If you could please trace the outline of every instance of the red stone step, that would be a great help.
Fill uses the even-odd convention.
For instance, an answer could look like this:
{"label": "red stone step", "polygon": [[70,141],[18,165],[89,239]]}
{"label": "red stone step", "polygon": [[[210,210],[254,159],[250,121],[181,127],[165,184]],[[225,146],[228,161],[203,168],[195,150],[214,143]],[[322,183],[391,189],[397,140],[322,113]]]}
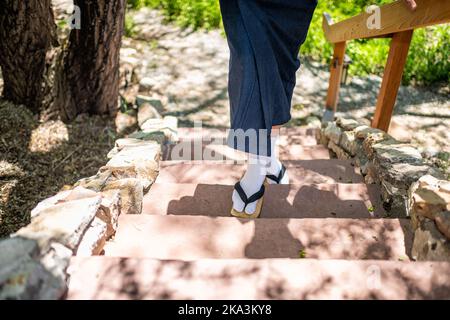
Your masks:
{"label": "red stone step", "polygon": [[[361,218],[382,217],[386,215],[382,205],[379,186],[362,184],[298,184],[294,185],[271,185],[267,187],[261,217],[266,218],[326,218],[330,217],[341,218]],[[144,197],[142,213],[154,215],[194,215],[217,216],[229,216],[231,208],[231,195],[233,191],[233,185],[209,184],[195,184],[155,183]]]}
{"label": "red stone step", "polygon": [[162,261],[150,259],[127,259],[107,257],[91,257],[87,258],[73,258],[69,269],[72,274],[68,294],[68,299],[94,300],[99,299],[223,299],[227,300],[284,299],[450,299],[450,264],[443,262],[413,262],[375,261],[354,261],[293,259],[241,260],[204,260],[192,262],[176,261]]}
{"label": "red stone step", "polygon": [[394,219],[270,219],[245,220],[230,217],[176,216],[128,215],[122,215],[119,220],[119,228],[114,239],[105,246],[105,256],[189,260],[212,258],[228,259],[237,258],[298,258],[304,255],[308,258],[325,259],[375,259],[390,260],[407,259],[411,242],[408,220]]}
{"label": "red stone step", "polygon": [[[160,167],[160,172],[156,182],[159,183],[212,183],[229,184],[234,185],[242,176],[245,170],[245,165],[235,165],[218,161],[188,161],[184,162],[170,161],[162,161]],[[358,169],[352,166],[350,162],[336,159],[328,160],[300,160],[284,161],[284,164],[288,169],[291,184],[334,183],[363,183],[364,180]]]}
{"label": "red stone step", "polygon": [[[203,142],[195,140],[189,140],[176,144],[163,146],[163,160],[205,160],[209,161],[228,160],[243,161],[247,159],[247,154],[233,149],[221,143],[217,143]],[[290,144],[288,145],[279,147],[279,158],[282,160],[301,160],[324,159],[330,159],[330,153],[328,149],[321,145],[309,146],[305,146],[298,144]]]}
{"label": "red stone step", "polygon": [[[319,129],[303,127],[299,127],[287,128],[284,127],[280,129],[279,143],[284,145],[285,144],[291,144],[314,145],[318,144],[315,137]],[[177,128],[178,136],[181,141],[196,139],[200,139],[203,137],[209,139],[226,139],[227,135],[227,129],[201,128]]]}

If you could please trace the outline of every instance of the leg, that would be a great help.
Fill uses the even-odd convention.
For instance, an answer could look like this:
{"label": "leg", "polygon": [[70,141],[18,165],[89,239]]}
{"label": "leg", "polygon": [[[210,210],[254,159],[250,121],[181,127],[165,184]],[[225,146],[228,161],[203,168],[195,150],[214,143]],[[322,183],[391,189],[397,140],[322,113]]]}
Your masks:
{"label": "leg", "polygon": [[[233,194],[233,208],[241,214],[245,207],[245,213],[250,214],[254,213],[257,208],[257,202],[250,203],[246,206],[242,198],[247,198],[261,190],[268,174],[278,175],[282,166],[276,156],[275,150],[277,137],[279,133],[279,126],[272,128],[272,124],[280,124],[288,122],[291,118],[290,113],[291,100],[295,82],[295,72],[299,67],[298,50],[300,45],[304,42],[316,3],[315,1],[301,1],[293,3],[289,0],[283,0],[272,3],[254,0],[220,0],[222,15],[231,54],[229,80],[229,91],[231,111],[231,129],[247,131],[248,129],[257,130],[258,139],[258,151],[252,152],[245,142],[245,148],[240,148],[232,136],[228,138],[229,146],[244,152],[250,153],[248,160],[247,170],[240,182],[242,189],[240,194],[235,190]],[[259,130],[273,129],[269,146],[265,151],[264,144],[260,143],[260,139],[267,139],[267,135],[259,136]],[[241,197],[244,192],[246,197]],[[270,153],[270,157],[264,156]]]}
{"label": "leg", "polygon": [[[249,196],[257,192],[266,179],[266,175],[271,175],[278,176],[282,169],[282,165],[278,158],[278,154],[276,150],[277,141],[279,136],[281,126],[272,126],[271,147],[271,157],[266,157],[254,155],[249,155],[246,172],[241,180],[241,185],[247,196]],[[232,197],[233,203],[233,208],[241,213],[245,205],[241,198],[235,190]],[[251,214],[255,212],[257,202],[247,205],[245,212]],[[286,171],[278,184],[289,184],[289,178]],[[268,179],[267,180],[269,184],[275,184],[275,181]]]}
{"label": "leg", "polygon": [[[281,126],[272,126],[271,145],[271,152],[270,163],[267,169],[267,175],[272,175],[278,177],[283,168],[282,163],[280,162],[277,148],[277,144],[280,133]],[[269,184],[289,184],[289,177],[286,171],[279,182],[277,182],[271,179],[267,180]]]}

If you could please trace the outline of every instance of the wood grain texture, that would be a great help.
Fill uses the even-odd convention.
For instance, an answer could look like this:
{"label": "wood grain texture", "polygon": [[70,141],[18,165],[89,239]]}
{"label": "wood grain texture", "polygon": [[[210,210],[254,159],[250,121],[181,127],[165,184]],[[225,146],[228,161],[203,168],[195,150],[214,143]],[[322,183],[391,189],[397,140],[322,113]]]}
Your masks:
{"label": "wood grain texture", "polygon": [[335,43],[334,49],[334,53],[330,69],[330,77],[326,103],[326,108],[331,110],[336,111],[339,97],[339,92],[340,88],[343,69],[344,58],[345,56],[346,42]]}
{"label": "wood grain texture", "polygon": [[408,30],[424,27],[431,25],[446,23],[450,22],[450,0],[416,0],[417,8],[415,11],[411,11],[403,0],[381,6],[381,29],[369,29],[367,26],[367,20],[371,15],[364,11],[360,14],[349,19],[333,24],[328,16],[324,16],[323,23],[323,27],[327,40],[332,43],[336,43],[355,39],[375,37],[386,35]]}
{"label": "wood grain texture", "polygon": [[401,83],[403,72],[407,57],[413,33],[413,30],[408,30],[394,34],[391,43],[390,50],[384,73],[381,87],[377,102],[376,110],[372,124],[372,127],[387,131],[389,127],[397,96],[398,90]]}

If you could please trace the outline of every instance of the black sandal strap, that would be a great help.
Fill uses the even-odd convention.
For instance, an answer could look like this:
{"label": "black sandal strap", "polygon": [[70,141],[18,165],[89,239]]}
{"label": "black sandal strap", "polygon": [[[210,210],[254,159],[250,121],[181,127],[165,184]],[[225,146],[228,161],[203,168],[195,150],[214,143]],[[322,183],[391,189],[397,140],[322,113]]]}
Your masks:
{"label": "black sandal strap", "polygon": [[245,204],[244,209],[244,211],[247,206],[247,205],[256,201],[263,197],[265,191],[265,187],[264,184],[262,185],[260,190],[254,194],[252,196],[248,197],[247,196],[240,183],[241,182],[237,182],[234,187],[235,189],[238,193],[241,199],[244,203]]}
{"label": "black sandal strap", "polygon": [[248,198],[240,184],[239,180],[235,185],[234,188],[238,193],[242,201],[246,204],[248,202]]}
{"label": "black sandal strap", "polygon": [[250,197],[248,199],[248,203],[246,205],[254,202],[258,200],[263,197],[265,191],[265,187],[264,184],[263,184],[258,192],[257,192]]}
{"label": "black sandal strap", "polygon": [[271,180],[276,182],[278,185],[284,176],[286,171],[286,167],[282,164],[281,170],[280,171],[278,175],[279,176],[271,175],[266,175],[267,178]]}

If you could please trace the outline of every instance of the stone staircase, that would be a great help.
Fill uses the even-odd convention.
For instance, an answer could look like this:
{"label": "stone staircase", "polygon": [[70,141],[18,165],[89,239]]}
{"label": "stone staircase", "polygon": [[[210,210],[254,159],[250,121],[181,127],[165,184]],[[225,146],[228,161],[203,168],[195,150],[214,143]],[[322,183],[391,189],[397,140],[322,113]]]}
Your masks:
{"label": "stone staircase", "polygon": [[[115,238],[106,245],[103,256],[82,258],[74,257],[69,268],[71,276],[68,294],[68,299],[429,299],[450,297],[449,286],[450,264],[441,262],[410,262],[412,235],[409,220],[385,218],[378,185],[366,185],[358,170],[350,161],[331,159],[327,148],[316,144],[314,129],[297,128],[284,130],[280,141],[280,157],[288,168],[291,181],[291,185],[267,187],[261,218],[257,220],[238,219],[230,216],[231,203],[230,198],[233,185],[242,175],[244,168],[242,155],[224,146],[224,132],[203,130],[199,133],[192,129],[178,130],[181,138],[178,147],[185,146],[189,160],[173,160],[177,145],[166,146],[158,178],[145,197],[142,215],[121,215]],[[228,161],[195,159],[194,141],[204,137],[213,138],[223,143],[199,143],[200,149],[214,156],[224,156]]]}

